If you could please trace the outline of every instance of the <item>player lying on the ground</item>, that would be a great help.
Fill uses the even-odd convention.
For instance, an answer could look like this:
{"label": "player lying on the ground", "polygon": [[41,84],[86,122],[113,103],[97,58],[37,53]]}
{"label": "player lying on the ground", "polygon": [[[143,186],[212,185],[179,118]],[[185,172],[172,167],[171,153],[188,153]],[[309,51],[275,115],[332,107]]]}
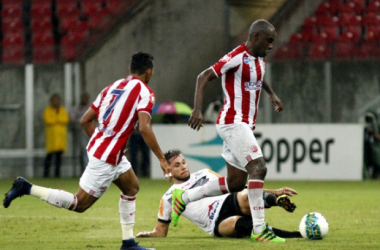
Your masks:
{"label": "player lying on the ground", "polygon": [[[205,198],[188,204],[182,215],[211,235],[222,237],[250,237],[252,230],[252,221],[248,199],[247,190],[245,189],[240,192]],[[158,215],[158,220],[152,232],[140,232],[135,237],[166,237],[168,232],[171,219],[171,208],[172,190],[176,188],[185,189],[190,189],[202,185],[211,180],[218,178],[219,175],[208,169],[204,169],[191,174],[190,173],[185,159],[179,150],[170,150],[164,155],[168,162],[174,183],[163,196],[161,200]],[[265,208],[269,208],[273,206],[280,206],[289,212],[293,212],[296,206],[288,197],[298,193],[290,188],[285,187],[277,190],[265,190],[263,197],[265,204]],[[291,232],[270,227],[277,236],[285,238],[297,238],[302,236],[298,231]]]}

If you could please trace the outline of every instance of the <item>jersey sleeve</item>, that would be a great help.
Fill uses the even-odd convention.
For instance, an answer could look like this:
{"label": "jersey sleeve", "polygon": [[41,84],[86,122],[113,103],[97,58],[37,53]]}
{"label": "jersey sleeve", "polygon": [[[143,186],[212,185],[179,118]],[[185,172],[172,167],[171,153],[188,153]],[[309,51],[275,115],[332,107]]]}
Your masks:
{"label": "jersey sleeve", "polygon": [[170,193],[166,193],[162,198],[160,202],[160,204],[158,214],[158,221],[165,223],[170,223],[171,221],[171,197]]}
{"label": "jersey sleeve", "polygon": [[239,65],[239,59],[238,61],[236,57],[232,52],[228,54],[227,54],[223,57],[217,62],[212,66],[212,68],[215,74],[219,77],[228,71],[228,70],[233,68]]}
{"label": "jersey sleeve", "polygon": [[155,102],[155,96],[153,91],[145,87],[143,88],[142,89],[140,95],[141,99],[138,104],[137,109],[138,112],[146,112],[150,114],[151,116],[153,106]]}
{"label": "jersey sleeve", "polygon": [[99,109],[101,100],[103,94],[103,90],[102,93],[101,91],[95,100],[91,105],[91,107],[97,114],[99,113]]}

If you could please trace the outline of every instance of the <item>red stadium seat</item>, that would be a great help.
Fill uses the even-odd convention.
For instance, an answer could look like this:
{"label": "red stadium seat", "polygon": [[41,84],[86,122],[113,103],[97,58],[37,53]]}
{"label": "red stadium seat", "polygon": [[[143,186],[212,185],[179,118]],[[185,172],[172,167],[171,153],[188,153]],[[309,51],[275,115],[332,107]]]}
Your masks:
{"label": "red stadium seat", "polygon": [[54,39],[52,33],[53,32],[47,32],[49,33],[44,32],[40,33],[41,32],[36,32],[32,34],[34,35],[33,36],[32,41],[33,47],[40,46],[54,46]]}
{"label": "red stadium seat", "polygon": [[74,17],[79,18],[81,13],[80,9],[78,9],[76,5],[72,3],[69,2],[69,3],[62,2],[62,3],[57,4],[57,14],[59,18],[65,18]]}
{"label": "red stadium seat", "polygon": [[13,32],[22,32],[24,29],[24,25],[21,20],[20,18],[6,18],[2,19],[2,30],[4,33]]}
{"label": "red stadium seat", "polygon": [[360,15],[361,15],[363,8],[363,4],[361,4],[358,2],[352,1],[350,1],[346,3],[339,8],[339,12],[350,13],[354,13]]}
{"label": "red stadium seat", "polygon": [[364,40],[371,41],[376,41],[380,40],[380,26],[378,25],[367,25],[369,26],[365,26],[365,33]]}
{"label": "red stadium seat", "polygon": [[16,33],[8,33],[4,34],[4,36],[2,42],[2,46],[5,47],[14,46],[18,46],[22,47],[24,44],[24,33],[22,32],[18,32]]}
{"label": "red stadium seat", "polygon": [[74,45],[64,45],[66,46],[61,46],[61,60],[66,61],[72,61],[74,60],[76,55],[75,50],[75,49]]}
{"label": "red stadium seat", "polygon": [[41,18],[35,18],[31,20],[31,26],[32,32],[52,32],[53,30],[53,25],[51,21],[52,20],[45,17]]}
{"label": "red stadium seat", "polygon": [[380,1],[378,0],[373,0],[375,1],[371,1],[368,5],[365,11],[366,11],[367,14],[372,13],[376,13],[376,14],[380,13]]}
{"label": "red stadium seat", "polygon": [[314,60],[326,60],[330,58],[331,56],[331,49],[329,45],[325,42],[320,42],[316,43],[312,43],[310,47],[309,55],[309,59]]}
{"label": "red stadium seat", "polygon": [[95,1],[96,2],[90,2],[82,3],[82,10],[84,15],[89,16],[93,14],[95,14],[101,11],[102,9],[102,8],[101,4]]}
{"label": "red stadium seat", "polygon": [[301,42],[292,42],[283,46],[279,49],[276,52],[274,56],[275,58],[280,60],[299,59],[303,57],[303,43]]}
{"label": "red stadium seat", "polygon": [[32,19],[37,18],[43,18],[45,17],[51,19],[52,17],[52,10],[50,1],[45,3],[43,3],[33,4],[31,10],[31,17]]}
{"label": "red stadium seat", "polygon": [[21,64],[25,63],[24,52],[24,50],[22,46],[20,47],[3,47],[2,50],[2,63],[5,64]]}
{"label": "red stadium seat", "polygon": [[355,48],[354,43],[347,41],[341,41],[336,43],[335,44],[335,58],[340,59],[350,59],[354,53]]}
{"label": "red stadium seat", "polygon": [[[54,0],[30,0],[31,4],[31,5],[40,4],[50,4],[48,5],[52,6],[52,2],[54,2]],[[60,1],[58,0],[57,0],[55,1]]]}
{"label": "red stadium seat", "polygon": [[42,64],[54,63],[56,59],[55,56],[55,51],[54,46],[38,46],[33,48],[33,63]]}
{"label": "red stadium seat", "polygon": [[353,39],[356,41],[357,41],[361,38],[362,34],[362,26],[360,25],[349,25],[347,26],[343,29],[343,33],[351,33],[353,35]]}
{"label": "red stadium seat", "polygon": [[337,40],[339,35],[339,31],[340,31],[338,26],[323,26],[322,28],[323,32],[327,35],[327,41],[335,41]]}
{"label": "red stadium seat", "polygon": [[62,37],[61,41],[61,45],[75,45],[79,43],[85,39],[85,38],[88,33],[88,32],[84,31],[86,32],[78,31],[73,31],[75,32],[70,32],[66,35]]}
{"label": "red stadium seat", "polygon": [[23,4],[23,0],[3,0],[2,3],[3,8],[4,6],[15,5],[21,5]]}
{"label": "red stadium seat", "polygon": [[351,32],[345,32],[341,34],[339,38],[339,41],[346,42],[355,42],[359,41],[360,38],[361,37],[356,34]]}
{"label": "red stadium seat", "polygon": [[353,13],[341,13],[338,18],[338,23],[340,26],[344,26],[352,24],[361,24],[362,19],[361,16],[357,15]]}
{"label": "red stadium seat", "polygon": [[303,42],[303,40],[302,33],[293,33],[289,39],[289,43],[294,42]]}
{"label": "red stadium seat", "polygon": [[66,33],[64,32],[73,31],[81,31],[83,32],[88,31],[89,27],[88,22],[86,21],[82,21],[76,18],[71,18],[71,17],[69,18],[63,18],[61,19],[60,28],[61,32]]}
{"label": "red stadium seat", "polygon": [[334,16],[319,16],[321,17],[316,17],[316,22],[318,26],[334,26],[338,25],[338,17]]}
{"label": "red stadium seat", "polygon": [[10,5],[4,5],[1,11],[1,17],[4,18],[22,18],[22,5],[18,4],[14,4]]}
{"label": "red stadium seat", "polygon": [[336,15],[337,11],[339,6],[336,6],[332,5],[328,2],[322,2],[317,8],[316,13],[315,11],[316,16],[327,15],[332,16]]}
{"label": "red stadium seat", "polygon": [[377,41],[366,41],[364,42],[354,50],[354,58],[357,59],[366,59],[379,58],[380,56],[380,49],[379,45]]}
{"label": "red stadium seat", "polygon": [[362,24],[365,25],[380,25],[380,10],[378,13],[372,12],[367,13],[367,14],[362,17]]}

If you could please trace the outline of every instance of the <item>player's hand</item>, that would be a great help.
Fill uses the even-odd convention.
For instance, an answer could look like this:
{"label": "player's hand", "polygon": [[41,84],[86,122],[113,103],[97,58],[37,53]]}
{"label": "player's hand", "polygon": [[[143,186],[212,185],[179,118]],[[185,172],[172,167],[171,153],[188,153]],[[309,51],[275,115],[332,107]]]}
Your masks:
{"label": "player's hand", "polygon": [[144,238],[151,237],[151,232],[140,232],[134,237],[137,238]]}
{"label": "player's hand", "polygon": [[188,124],[192,129],[199,131],[200,128],[203,127],[203,123],[202,125],[203,119],[203,115],[201,110],[199,109],[193,109],[192,113],[189,119]]}
{"label": "player's hand", "polygon": [[273,191],[277,195],[282,195],[284,194],[290,197],[294,196],[292,195],[296,195],[299,193],[293,189],[286,187],[281,188]]}
{"label": "player's hand", "polygon": [[274,106],[276,112],[282,112],[283,110],[283,105],[281,101],[277,96],[277,95],[274,94],[270,96],[270,101]]}
{"label": "player's hand", "polygon": [[165,179],[169,182],[171,182],[172,176],[170,172],[169,171],[169,167],[167,162],[165,158],[164,158],[160,160],[160,165],[163,171]]}

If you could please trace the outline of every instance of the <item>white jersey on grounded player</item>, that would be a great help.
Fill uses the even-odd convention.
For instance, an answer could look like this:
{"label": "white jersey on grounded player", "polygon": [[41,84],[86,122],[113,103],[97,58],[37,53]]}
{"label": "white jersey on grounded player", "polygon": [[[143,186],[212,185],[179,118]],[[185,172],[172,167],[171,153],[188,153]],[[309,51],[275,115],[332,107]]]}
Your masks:
{"label": "white jersey on grounded player", "polygon": [[[215,222],[218,218],[221,207],[228,195],[228,194],[214,197],[207,197],[190,203],[186,205],[186,210],[180,215],[185,217],[194,223],[201,228],[210,235],[214,235]],[[171,221],[171,213],[172,189],[183,189],[185,190],[201,186],[211,180],[216,179],[220,176],[212,171],[208,169],[202,169],[190,175],[190,179],[184,183],[172,185],[168,190],[163,196],[161,200],[158,215],[158,220],[162,222],[167,223]]]}
{"label": "white jersey on grounded player", "polygon": [[154,93],[149,86],[137,78],[129,75],[127,78],[118,80],[102,90],[90,107],[96,112],[98,125],[87,146],[88,153],[98,159],[113,165],[119,164],[123,155],[128,138],[133,131],[135,125],[138,120],[138,112],[145,112],[151,115],[153,105],[155,100]]}
{"label": "white jersey on grounded player", "polygon": [[225,98],[222,110],[220,112],[216,124],[233,124],[243,122],[248,124],[253,130],[255,127],[255,123],[257,115],[259,100],[265,73],[265,59],[260,57],[257,58],[251,55],[245,44],[242,44],[227,54],[211,67],[215,73],[219,78],[221,75],[222,86]]}

